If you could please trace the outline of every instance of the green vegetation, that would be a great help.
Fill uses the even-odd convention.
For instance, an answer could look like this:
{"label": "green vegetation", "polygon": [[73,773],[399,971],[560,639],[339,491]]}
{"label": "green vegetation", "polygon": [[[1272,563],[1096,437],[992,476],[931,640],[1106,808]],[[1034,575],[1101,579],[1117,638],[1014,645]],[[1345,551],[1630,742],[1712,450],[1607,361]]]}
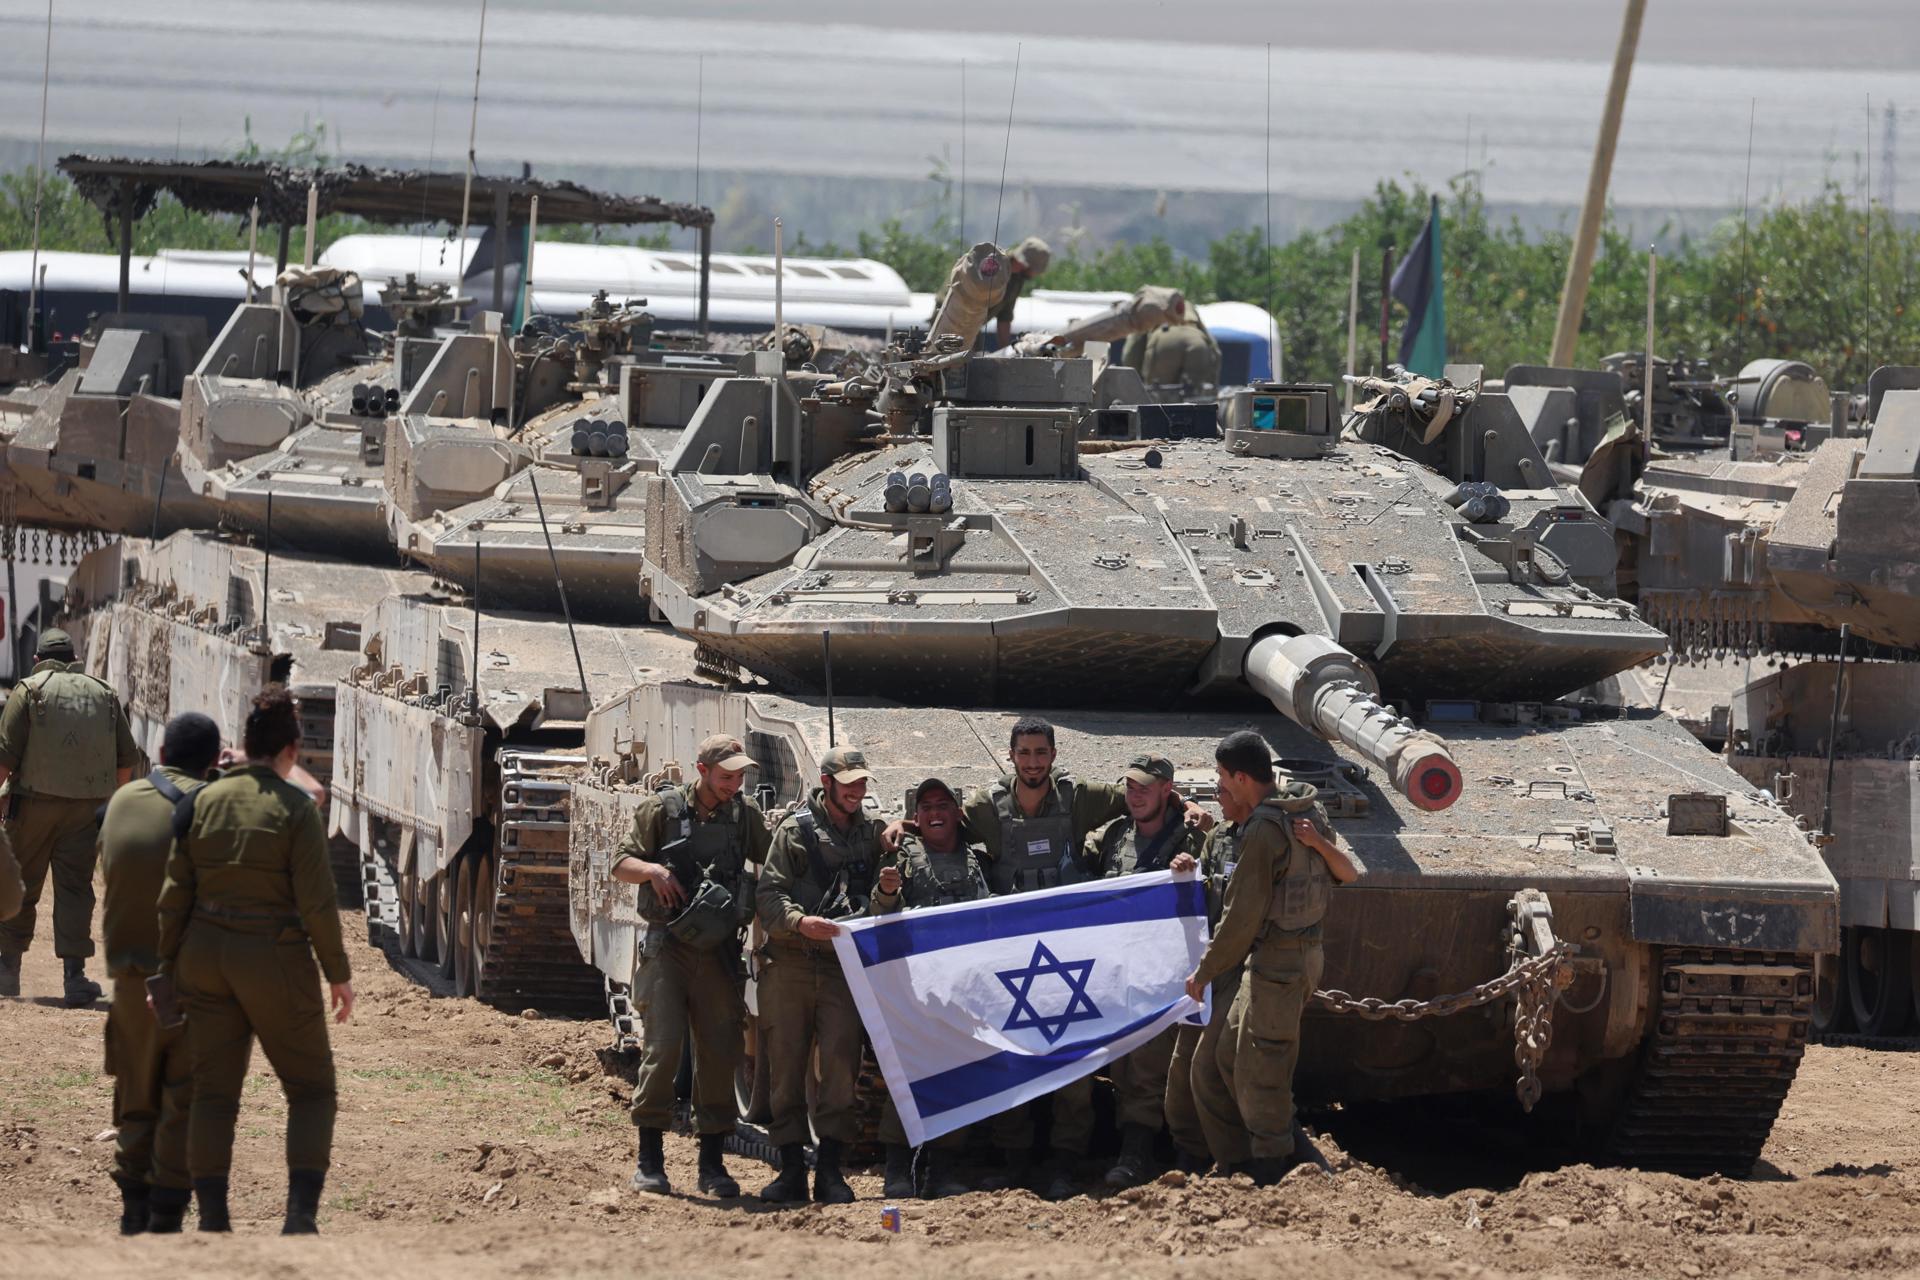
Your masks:
{"label": "green vegetation", "polygon": [[[1728,217],[1703,235],[1673,236],[1664,228],[1655,349],[1706,356],[1720,373],[1733,373],[1749,357],[1776,356],[1804,359],[1835,386],[1860,386],[1874,364],[1920,360],[1920,317],[1903,305],[1920,275],[1920,227],[1899,224],[1882,208],[1867,215],[1832,183],[1817,200],[1757,210],[1746,227]],[[1059,289],[1130,290],[1144,283],[1175,285],[1197,301],[1241,300],[1269,305],[1281,328],[1289,377],[1331,381],[1344,369],[1349,270],[1354,251],[1360,252],[1361,364],[1377,362],[1380,254],[1385,246],[1409,246],[1427,214],[1429,191],[1418,183],[1382,182],[1349,218],[1265,250],[1258,227],[1230,233],[1211,244],[1204,258],[1185,257],[1162,239],[1094,247],[1074,232],[1052,234],[1058,250],[1044,284]],[[1570,244],[1566,233],[1536,234],[1490,217],[1476,178],[1456,178],[1441,195],[1450,358],[1482,364],[1495,375],[1514,363],[1546,360]],[[855,245],[813,244],[797,234],[789,251],[830,256],[850,252],[890,263],[915,290],[938,290],[960,249],[952,178],[936,163],[927,203],[858,236]],[[1646,293],[1646,248],[1611,221],[1603,231],[1575,364],[1592,367],[1607,352],[1641,347]],[[245,248],[245,219],[192,214],[165,197],[136,227],[134,250]],[[42,243],[47,249],[112,252],[114,232],[66,178],[54,173],[44,186]],[[31,242],[33,175],[0,176],[0,245],[22,247]],[[248,129],[237,159],[273,159],[296,165],[328,163],[326,125],[305,129],[277,152],[262,151]],[[542,239],[667,247],[669,231],[582,226],[542,228]],[[319,225],[320,243],[369,227],[359,219],[327,216]],[[301,256],[304,231],[295,229],[291,256]],[[1395,342],[1405,315],[1394,305]],[[263,253],[275,249],[263,228]]]}

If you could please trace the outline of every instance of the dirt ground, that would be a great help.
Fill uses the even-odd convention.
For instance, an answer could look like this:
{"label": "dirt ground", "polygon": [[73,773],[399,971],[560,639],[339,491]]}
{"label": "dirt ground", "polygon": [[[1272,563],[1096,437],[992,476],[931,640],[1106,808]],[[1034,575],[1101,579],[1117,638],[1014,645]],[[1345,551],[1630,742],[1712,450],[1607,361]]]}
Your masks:
{"label": "dirt ground", "polygon": [[[1910,1272],[1920,1268],[1920,1124],[1907,1100],[1920,1094],[1920,1055],[1812,1048],[1754,1180],[1736,1183],[1583,1166],[1521,1174],[1523,1156],[1474,1150],[1473,1133],[1401,1113],[1386,1157],[1361,1129],[1348,1135],[1372,1164],[1343,1152],[1338,1117],[1321,1141],[1337,1173],[1298,1170],[1274,1190],[1213,1178],[1049,1205],[1023,1190],[906,1204],[899,1234],[882,1230],[879,1177],[855,1176],[858,1204],[778,1210],[743,1201],[643,1197],[624,1188],[633,1155],[624,1078],[600,1053],[609,1037],[601,1024],[526,1017],[429,995],[391,968],[350,913],[360,1010],[336,1036],[343,1102],[320,1239],[280,1239],[282,1097],[257,1054],[240,1121],[230,1237],[118,1238],[108,1119],[111,1082],[100,1073],[103,1011],[59,1008],[57,966],[44,940],[26,959],[23,1000],[0,1003],[0,1234],[6,1239],[4,1275],[26,1277],[380,1275],[389,1265],[409,1276],[669,1274],[872,1276],[974,1274],[1021,1280],[1058,1276],[1344,1277],[1385,1273],[1416,1276],[1793,1276]],[[668,1137],[669,1171],[676,1187],[694,1184],[692,1140]],[[751,1188],[770,1176],[763,1166],[735,1157],[732,1165]]]}

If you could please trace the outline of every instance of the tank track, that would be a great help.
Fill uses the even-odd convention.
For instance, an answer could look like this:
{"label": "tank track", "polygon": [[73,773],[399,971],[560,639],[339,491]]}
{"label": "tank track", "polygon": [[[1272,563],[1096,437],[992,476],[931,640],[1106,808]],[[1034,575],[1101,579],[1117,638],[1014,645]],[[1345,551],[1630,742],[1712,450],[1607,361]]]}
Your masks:
{"label": "tank track", "polygon": [[1718,1173],[1745,1178],[1758,1159],[1799,1066],[1809,1034],[1814,992],[1813,956],[1694,948],[1667,948],[1661,953],[1657,990],[1659,1005],[1639,1067],[1608,1140],[1608,1157],[1621,1163],[1693,1176]]}
{"label": "tank track", "polygon": [[491,920],[475,995],[484,1002],[593,1016],[607,1009],[603,975],[582,960],[571,930],[569,905],[568,810],[573,772],[585,763],[580,757],[506,750],[500,752],[500,818],[497,829]]}
{"label": "tank track", "polygon": [[1857,1048],[1888,1052],[1920,1052],[1920,1035],[1880,1036],[1851,1032],[1838,1033],[1829,1032],[1812,1036],[1812,1042],[1825,1046],[1847,1048]]}

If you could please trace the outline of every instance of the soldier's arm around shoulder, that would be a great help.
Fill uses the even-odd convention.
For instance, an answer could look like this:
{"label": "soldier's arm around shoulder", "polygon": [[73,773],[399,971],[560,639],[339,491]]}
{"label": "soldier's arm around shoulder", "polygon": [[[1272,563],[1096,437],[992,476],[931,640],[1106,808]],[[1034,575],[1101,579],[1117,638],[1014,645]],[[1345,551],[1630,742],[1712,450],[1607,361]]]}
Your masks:
{"label": "soldier's arm around shoulder", "polygon": [[792,895],[792,889],[806,875],[807,857],[797,824],[787,818],[773,834],[756,889],[756,909],[763,927],[774,937],[791,937],[806,913]]}
{"label": "soldier's arm around shoulder", "polygon": [[1077,830],[1090,831],[1127,814],[1125,785],[1097,782],[1083,782],[1076,778],[1072,780],[1073,790],[1073,820]]}
{"label": "soldier's arm around shoulder", "polygon": [[302,794],[289,807],[289,867],[296,908],[327,982],[335,984],[351,981],[350,965],[343,942],[335,884],[328,853],[324,825],[316,806]]}
{"label": "soldier's arm around shoulder", "polygon": [[988,788],[976,788],[966,799],[962,806],[962,819],[971,838],[979,843],[987,860],[992,861],[998,857],[1000,836],[999,819]]}

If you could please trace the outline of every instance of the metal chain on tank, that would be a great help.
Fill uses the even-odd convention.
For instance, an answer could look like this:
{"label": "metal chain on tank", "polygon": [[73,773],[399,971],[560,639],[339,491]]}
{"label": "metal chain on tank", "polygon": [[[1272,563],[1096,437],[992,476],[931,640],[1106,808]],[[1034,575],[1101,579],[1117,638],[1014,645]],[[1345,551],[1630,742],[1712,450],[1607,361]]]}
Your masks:
{"label": "metal chain on tank", "polygon": [[1405,1022],[1450,1016],[1512,996],[1516,999],[1514,1022],[1516,1078],[1516,1094],[1524,1111],[1530,1111],[1543,1093],[1537,1074],[1552,1040],[1552,1014],[1559,992],[1571,984],[1574,945],[1552,938],[1550,910],[1542,910],[1545,900],[1536,890],[1517,892],[1508,905],[1510,922],[1505,937],[1510,966],[1504,973],[1469,989],[1425,1000],[1358,997],[1337,989],[1315,990],[1309,1003],[1330,1013],[1352,1014],[1371,1021],[1395,1020]]}

